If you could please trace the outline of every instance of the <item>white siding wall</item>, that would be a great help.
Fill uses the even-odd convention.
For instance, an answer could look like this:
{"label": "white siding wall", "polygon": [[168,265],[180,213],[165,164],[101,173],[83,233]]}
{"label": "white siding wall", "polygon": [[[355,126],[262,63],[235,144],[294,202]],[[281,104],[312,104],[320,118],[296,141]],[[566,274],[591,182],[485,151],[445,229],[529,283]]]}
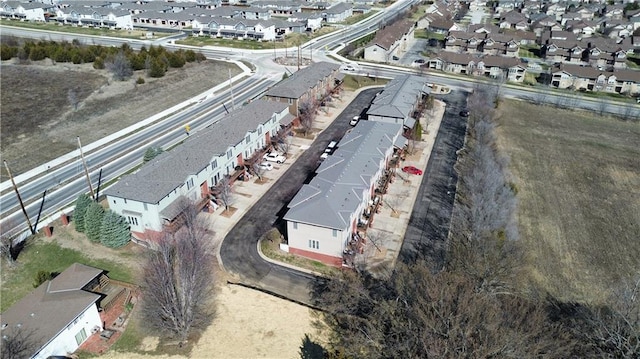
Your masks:
{"label": "white siding wall", "polygon": [[[295,229],[294,222],[288,221],[287,226],[288,241],[289,247],[318,253],[335,257],[342,257],[342,253],[349,233],[349,228],[338,230],[335,237],[333,235],[333,230],[328,228],[315,226],[301,223],[297,223],[297,229]],[[308,245],[310,240],[314,240],[319,242],[319,249],[312,248]]]}
{"label": "white siding wall", "polygon": [[74,352],[79,346],[76,341],[76,336],[83,328],[87,338],[92,334],[91,330],[95,327],[102,327],[102,323],[96,305],[92,304],[88,309],[66,328],[61,331],[58,336],[54,339],[37,354],[32,358],[39,359],[45,359],[52,355],[66,355]]}
{"label": "white siding wall", "polygon": [[380,62],[386,62],[391,56],[385,49],[379,46],[374,44],[365,48],[364,57],[365,60]]}

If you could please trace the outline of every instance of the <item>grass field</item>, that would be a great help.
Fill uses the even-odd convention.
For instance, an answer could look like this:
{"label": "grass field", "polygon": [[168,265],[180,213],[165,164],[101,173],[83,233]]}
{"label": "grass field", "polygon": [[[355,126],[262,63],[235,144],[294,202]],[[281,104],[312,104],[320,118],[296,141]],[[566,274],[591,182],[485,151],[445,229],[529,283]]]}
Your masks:
{"label": "grass field", "polygon": [[[21,252],[16,265],[8,266],[6,261],[2,261],[2,285],[0,293],[2,299],[0,307],[0,311],[3,311],[34,289],[33,285],[35,276],[38,271],[55,272],[60,273],[72,264],[76,262],[106,270],[110,278],[127,282],[134,283],[134,269],[119,261],[110,260],[102,258],[92,258],[77,250],[61,247],[56,241],[46,240],[41,236],[36,239],[30,240],[30,244]],[[128,256],[128,248],[135,245],[131,244],[118,251],[123,256]],[[98,245],[94,245],[99,250],[116,252],[115,251]]]}
{"label": "grass field", "polygon": [[499,132],[500,146],[510,157],[512,170],[518,190],[521,239],[527,252],[528,264],[533,280],[553,295],[564,300],[600,302],[610,290],[618,284],[623,277],[640,274],[640,124],[600,117],[595,115],[536,106],[522,102],[506,101],[500,106]]}
{"label": "grass field", "polygon": [[[45,31],[51,31],[99,36],[104,36],[133,39],[155,39],[162,38],[172,34],[168,33],[153,31],[153,35],[151,38],[147,38],[146,35],[148,31],[140,29],[128,30],[114,30],[107,28],[84,27],[80,27],[68,25],[62,26],[56,23],[45,23],[24,21],[26,22],[3,19],[0,22],[1,25],[33,29]],[[42,35],[46,39],[46,33]]]}

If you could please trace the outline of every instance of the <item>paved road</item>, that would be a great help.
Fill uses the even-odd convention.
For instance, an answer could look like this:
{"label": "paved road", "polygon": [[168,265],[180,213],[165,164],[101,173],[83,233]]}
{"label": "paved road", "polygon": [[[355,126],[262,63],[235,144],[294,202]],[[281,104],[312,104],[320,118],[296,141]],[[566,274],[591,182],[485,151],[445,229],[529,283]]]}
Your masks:
{"label": "paved road", "polygon": [[240,276],[240,283],[266,291],[298,302],[310,304],[310,286],[314,284],[315,276],[303,272],[272,264],[262,259],[257,252],[257,243],[260,237],[274,225],[281,229],[284,225],[282,218],[286,211],[286,206],[295,195],[304,183],[308,183],[318,165],[319,157],[330,140],[339,140],[351,126],[348,121],[368,106],[379,89],[370,89],[362,92],[344,110],[317,138],[309,149],[305,151],[261,198],[229,232],[221,245],[220,254],[225,269]]}
{"label": "paved road", "polygon": [[459,116],[459,111],[465,108],[467,93],[462,91],[452,91],[449,95],[441,96],[441,99],[447,102],[446,110],[439,129],[429,161],[426,168],[408,225],[400,252],[399,260],[405,263],[409,263],[420,257],[424,257],[434,270],[441,269],[444,264],[446,249],[446,244],[458,177],[454,169],[457,158],[456,152],[463,146],[467,120]]}

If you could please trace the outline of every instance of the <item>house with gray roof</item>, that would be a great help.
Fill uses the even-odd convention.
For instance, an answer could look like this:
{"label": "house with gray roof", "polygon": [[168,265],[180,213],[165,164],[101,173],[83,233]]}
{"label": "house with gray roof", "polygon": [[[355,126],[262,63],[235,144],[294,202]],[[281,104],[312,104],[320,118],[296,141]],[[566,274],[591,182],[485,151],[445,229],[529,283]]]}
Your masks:
{"label": "house with gray roof", "polygon": [[92,283],[103,274],[103,270],[75,263],[51,280],[43,283],[16,303],[0,314],[1,330],[3,337],[9,340],[13,336],[23,335],[28,336],[33,343],[32,351],[27,354],[25,358],[45,359],[51,356],[64,356],[72,354],[92,334],[102,330],[103,323],[99,314],[97,303],[101,300],[102,295],[94,292]]}
{"label": "house with gray roof", "polygon": [[360,121],[351,131],[346,134],[338,144],[336,151],[322,162],[310,183],[303,186],[290,202],[284,218],[286,222],[288,247],[290,253],[320,261],[327,264],[339,267],[343,265],[345,256],[350,255],[351,243],[361,241],[361,236],[358,232],[358,225],[363,223],[362,217],[375,195],[376,186],[387,170],[388,164],[396,149],[405,145],[407,140],[402,137],[402,126],[397,124],[369,121]]}
{"label": "house with gray roof", "polygon": [[250,159],[261,153],[268,146],[283,124],[291,123],[292,117],[288,112],[288,105],[284,103],[259,99],[225,116],[205,129],[191,135],[185,134],[186,139],[183,144],[154,158],[135,173],[124,176],[114,185],[104,190],[110,209],[123,216],[128,220],[133,236],[140,240],[150,240],[180,216],[180,205],[185,199],[203,206],[209,204],[213,190],[223,177],[234,178],[236,166],[245,167]]}
{"label": "house with gray roof", "polygon": [[353,5],[348,3],[340,2],[323,11],[325,21],[328,23],[340,23],[344,21],[353,15]]}
{"label": "house with gray roof", "polygon": [[413,75],[401,75],[392,79],[374,99],[366,114],[369,121],[376,121],[403,125],[406,130],[412,130],[417,120],[414,113],[419,105],[431,91],[424,77]]}
{"label": "house with gray roof", "polygon": [[333,91],[339,85],[340,81],[344,76],[339,71],[339,64],[327,62],[316,62],[305,68],[301,69],[275,85],[265,93],[265,98],[272,101],[284,102],[288,104],[290,113],[296,117],[299,117],[299,104],[303,102],[308,101],[315,104],[323,99]]}
{"label": "house with gray roof", "polygon": [[45,12],[52,7],[43,3],[33,2],[5,1],[4,0],[0,6],[0,15],[4,17],[32,21],[38,21],[45,22]]}

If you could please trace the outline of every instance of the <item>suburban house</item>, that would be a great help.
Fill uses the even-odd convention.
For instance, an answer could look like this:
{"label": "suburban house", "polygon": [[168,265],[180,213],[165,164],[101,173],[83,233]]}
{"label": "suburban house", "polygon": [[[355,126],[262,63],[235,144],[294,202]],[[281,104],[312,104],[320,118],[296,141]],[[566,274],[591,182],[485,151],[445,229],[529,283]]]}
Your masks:
{"label": "suburban house", "polygon": [[592,67],[563,64],[552,73],[552,80],[551,85],[556,88],[589,91],[598,91],[635,95],[640,94],[640,72],[631,70],[620,70],[612,72],[602,71]]}
{"label": "suburban house", "polygon": [[441,70],[447,72],[459,74],[472,74],[475,68],[475,64],[478,59],[472,55],[467,53],[441,52],[440,55],[435,58],[429,60],[426,67],[430,69]]}
{"label": "suburban house", "polygon": [[323,11],[324,18],[327,23],[340,23],[345,21],[349,17],[353,16],[353,8],[352,4],[347,3],[343,2],[339,2],[334,5]]}
{"label": "suburban house", "polygon": [[174,223],[179,223],[182,206],[185,199],[196,203],[201,207],[208,206],[215,207],[215,203],[211,203],[215,194],[215,188],[224,176],[232,181],[245,171],[245,167],[262,155],[282,126],[290,123],[293,118],[288,112],[288,104],[260,99],[248,104],[232,112],[203,130],[187,137],[183,144],[167,152],[161,154],[143,166],[139,171],[123,177],[114,185],[106,189],[105,193],[110,209],[127,218],[133,236],[140,240],[147,240],[165,229],[171,229]]}
{"label": "suburban house", "polygon": [[477,74],[497,79],[505,79],[510,82],[523,83],[526,71],[526,67],[520,64],[519,58],[507,57],[492,55],[487,55],[478,60],[476,66],[475,70]]}
{"label": "suburban house", "polygon": [[373,40],[365,47],[364,54],[364,60],[380,62],[389,62],[395,60],[410,48],[415,40],[414,36],[415,22],[410,19],[402,19],[391,24],[377,31]]}
{"label": "suburban house", "polygon": [[382,92],[378,93],[374,99],[366,114],[369,121],[376,121],[403,125],[404,131],[409,131],[413,129],[419,117],[416,112],[422,104],[425,98],[430,94],[431,88],[427,86],[426,78],[413,75],[402,75],[396,77],[386,84]]}
{"label": "suburban house", "polygon": [[194,18],[192,24],[193,34],[197,36],[207,35],[213,37],[217,37],[239,39],[249,39],[269,41],[275,40],[276,36],[276,29],[274,23],[269,20],[255,20],[217,17],[215,18]]}
{"label": "suburban house", "polygon": [[0,7],[0,15],[3,17],[32,21],[45,21],[45,10],[50,8],[52,6],[36,2],[3,1]]}
{"label": "suburban house", "polygon": [[337,150],[322,162],[310,183],[303,186],[290,202],[284,218],[286,222],[288,249],[290,253],[313,259],[334,266],[351,265],[353,256],[362,249],[365,240],[363,232],[359,230],[371,225],[372,206],[380,201],[376,199],[376,189],[389,178],[395,150],[403,148],[407,141],[402,135],[402,126],[398,124],[386,123],[375,121],[361,121],[338,142]]}
{"label": "suburban house", "polygon": [[55,21],[62,24],[69,24],[81,26],[106,27],[121,29],[133,29],[133,19],[131,14],[127,10],[104,7],[92,7],[71,6],[57,9],[56,14]]}
{"label": "suburban house", "polygon": [[129,293],[126,289],[118,285],[112,285],[103,270],[75,263],[51,280],[45,282],[1,314],[0,318],[2,335],[9,337],[13,335],[29,335],[34,345],[34,351],[26,357],[37,359],[46,359],[52,356],[66,356],[76,351],[83,342],[90,336],[105,329],[99,311],[106,307],[124,293]]}
{"label": "suburban house", "polygon": [[286,21],[293,22],[300,22],[305,24],[305,30],[313,32],[320,29],[322,27],[322,23],[324,19],[322,13],[318,12],[313,12],[311,13],[297,13],[290,16]]}
{"label": "suburban house", "polygon": [[268,90],[264,96],[264,99],[285,103],[289,106],[289,112],[297,118],[299,114],[300,103],[308,101],[314,106],[320,102],[327,96],[334,92],[341,82],[344,75],[339,72],[340,65],[327,62],[317,62],[292,74],[287,78],[278,83]]}

